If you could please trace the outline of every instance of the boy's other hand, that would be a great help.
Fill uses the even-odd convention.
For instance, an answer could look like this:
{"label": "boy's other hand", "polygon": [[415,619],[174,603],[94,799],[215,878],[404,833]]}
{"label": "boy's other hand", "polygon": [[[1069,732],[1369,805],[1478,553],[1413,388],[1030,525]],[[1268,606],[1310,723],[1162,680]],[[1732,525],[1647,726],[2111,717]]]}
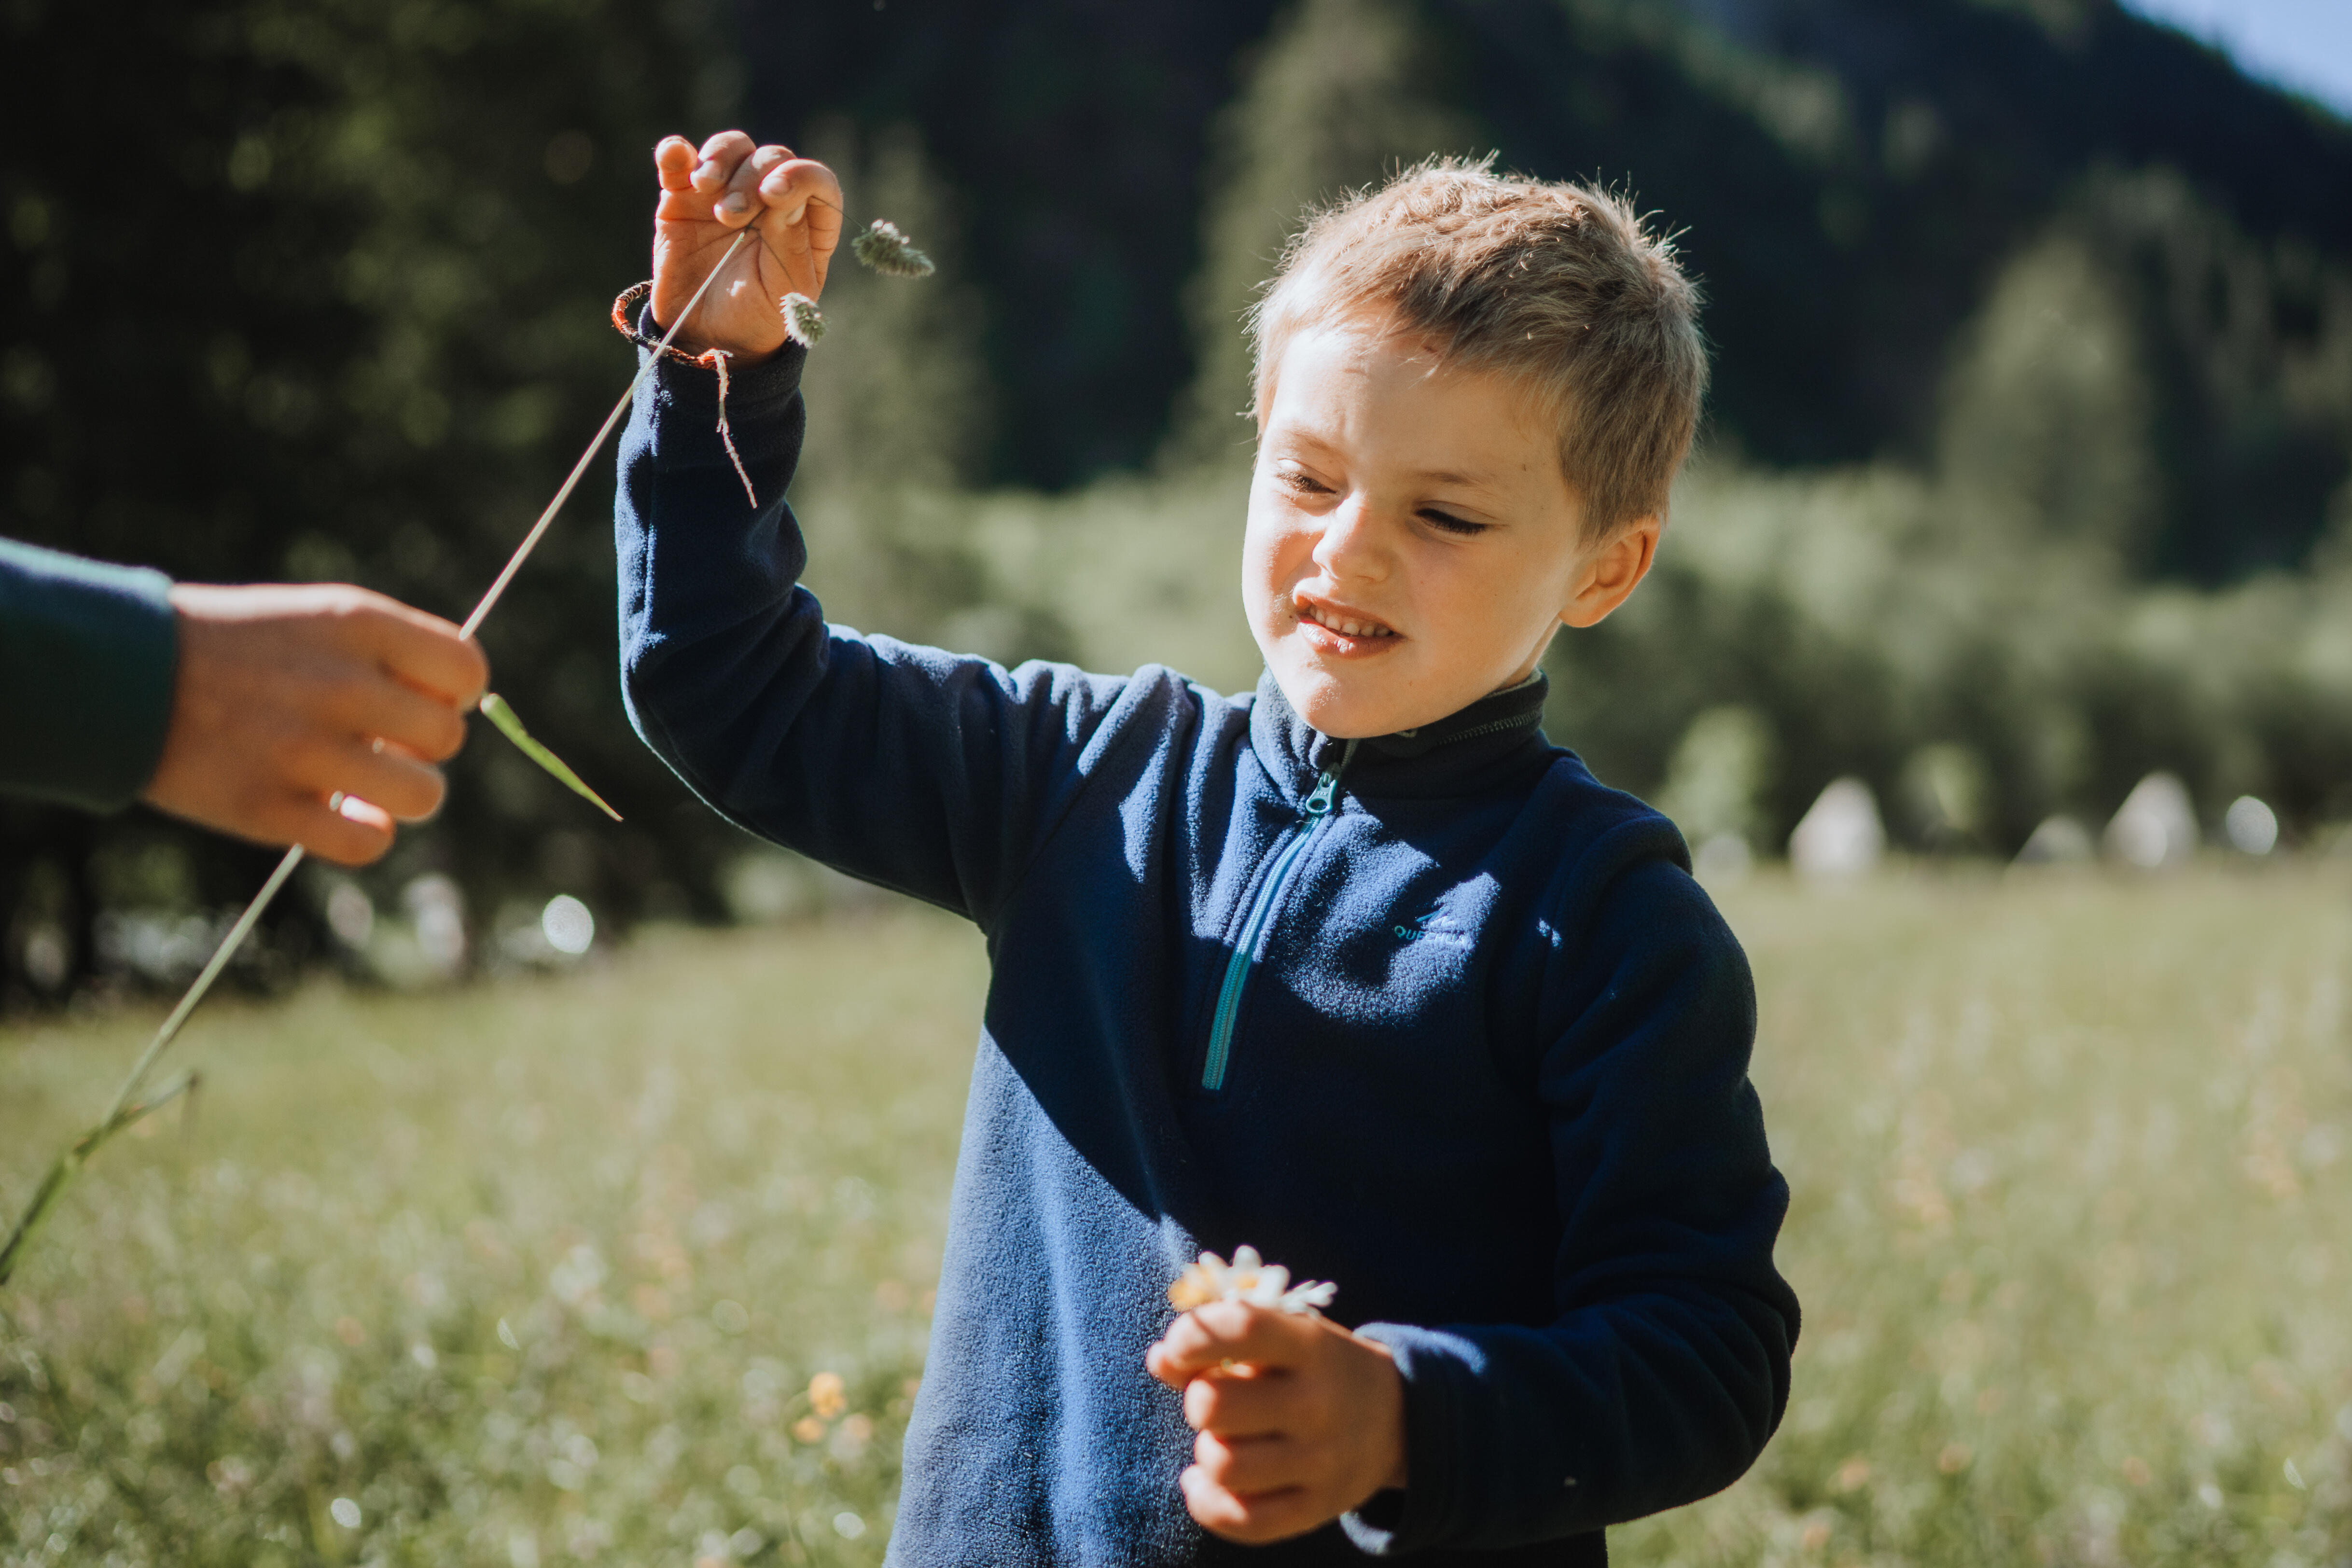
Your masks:
{"label": "boy's other hand", "polygon": [[655,152],[661,193],[656,207],[652,305],[654,319],[667,329],[742,228],[756,224],[760,237],[734,256],[677,340],[692,353],[717,347],[750,362],[773,355],[786,340],[780,303],[788,292],[818,298],[844,226],[843,194],[835,174],[822,163],[796,157],[782,145],[757,146],[740,130],[715,134],[698,149],[680,136],[667,137]]}
{"label": "boy's other hand", "polygon": [[479,647],[446,621],[366,590],[341,585],[226,587],[182,584],[170,591],[180,633],[173,705],[158,768],[142,798],[158,809],[232,835],[273,844],[299,843],[324,859],[351,866],[373,862],[391,847],[397,821],[423,820],[439,808],[446,786],[436,765],[457,753],[466,736],[465,716],[484,691],[488,669]]}
{"label": "boy's other hand", "polygon": [[1226,1301],[1182,1314],[1146,1355],[1151,1375],[1183,1393],[1186,1420],[1197,1433],[1193,1461],[1180,1480],[1189,1511],[1205,1530],[1229,1540],[1255,1545],[1303,1534],[1361,1505],[1377,1491],[1406,1485],[1403,1383],[1389,1350],[1321,1318]]}

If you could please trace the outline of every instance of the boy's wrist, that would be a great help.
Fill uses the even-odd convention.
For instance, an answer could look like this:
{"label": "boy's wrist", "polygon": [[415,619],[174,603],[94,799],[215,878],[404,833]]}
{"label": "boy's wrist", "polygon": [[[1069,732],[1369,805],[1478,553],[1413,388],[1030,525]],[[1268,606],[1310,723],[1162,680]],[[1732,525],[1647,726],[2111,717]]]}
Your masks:
{"label": "boy's wrist", "polygon": [[1392,1350],[1380,1342],[1350,1334],[1357,1343],[1377,1357],[1386,1375],[1381,1380],[1372,1427],[1375,1433],[1376,1472],[1381,1477],[1373,1492],[1405,1490],[1410,1479],[1409,1447],[1406,1438],[1405,1395],[1404,1381]]}

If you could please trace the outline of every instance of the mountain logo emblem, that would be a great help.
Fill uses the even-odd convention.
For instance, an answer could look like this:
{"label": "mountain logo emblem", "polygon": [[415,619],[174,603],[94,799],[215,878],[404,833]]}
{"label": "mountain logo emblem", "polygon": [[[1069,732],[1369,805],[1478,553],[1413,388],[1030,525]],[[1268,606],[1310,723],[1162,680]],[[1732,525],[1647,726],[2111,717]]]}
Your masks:
{"label": "mountain logo emblem", "polygon": [[1470,931],[1448,914],[1442,904],[1424,913],[1410,922],[1397,924],[1391,927],[1391,935],[1400,941],[1413,941],[1437,939],[1466,944],[1472,939]]}

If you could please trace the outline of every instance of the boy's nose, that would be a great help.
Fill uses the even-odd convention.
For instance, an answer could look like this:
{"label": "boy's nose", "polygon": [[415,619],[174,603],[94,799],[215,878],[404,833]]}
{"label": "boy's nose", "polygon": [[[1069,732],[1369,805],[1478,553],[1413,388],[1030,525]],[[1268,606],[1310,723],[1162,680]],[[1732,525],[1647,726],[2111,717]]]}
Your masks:
{"label": "boy's nose", "polygon": [[1361,496],[1349,496],[1329,514],[1313,552],[1316,563],[1333,578],[1376,579],[1387,575],[1386,546],[1381,538],[1380,520],[1370,505]]}

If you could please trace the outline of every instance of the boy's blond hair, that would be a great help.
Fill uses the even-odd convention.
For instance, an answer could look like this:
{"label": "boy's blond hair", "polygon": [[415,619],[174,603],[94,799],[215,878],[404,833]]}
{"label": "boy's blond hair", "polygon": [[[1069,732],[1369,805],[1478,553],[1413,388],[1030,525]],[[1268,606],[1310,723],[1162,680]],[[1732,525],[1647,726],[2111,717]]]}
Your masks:
{"label": "boy's blond hair", "polygon": [[1434,340],[1454,365],[1524,378],[1559,431],[1561,470],[1584,506],[1583,535],[1596,540],[1644,516],[1664,517],[1670,486],[1693,441],[1707,376],[1706,354],[1696,322],[1698,291],[1678,267],[1669,239],[1653,234],[1625,199],[1585,185],[1496,175],[1486,161],[1432,160],[1315,214],[1286,247],[1276,275],[1247,318],[1255,363],[1255,413],[1262,423],[1272,373],[1292,332],[1368,307],[1392,314],[1402,329]]}

